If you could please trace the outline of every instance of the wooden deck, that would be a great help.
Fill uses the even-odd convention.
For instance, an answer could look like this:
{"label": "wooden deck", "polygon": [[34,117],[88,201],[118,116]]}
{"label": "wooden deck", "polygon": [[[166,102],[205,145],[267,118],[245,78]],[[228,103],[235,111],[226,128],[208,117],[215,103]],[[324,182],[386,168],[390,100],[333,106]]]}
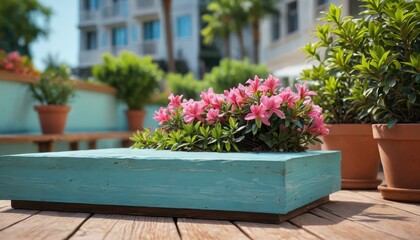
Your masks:
{"label": "wooden deck", "polygon": [[11,209],[10,201],[0,200],[0,239],[132,239],[253,239],[370,239],[420,239],[420,204],[411,204],[388,201],[383,199],[378,191],[341,191],[331,195],[331,201],[309,212],[277,225],[245,222],[236,222],[180,218],[176,219],[170,218],[148,217],[121,215],[112,215],[24,210]]}

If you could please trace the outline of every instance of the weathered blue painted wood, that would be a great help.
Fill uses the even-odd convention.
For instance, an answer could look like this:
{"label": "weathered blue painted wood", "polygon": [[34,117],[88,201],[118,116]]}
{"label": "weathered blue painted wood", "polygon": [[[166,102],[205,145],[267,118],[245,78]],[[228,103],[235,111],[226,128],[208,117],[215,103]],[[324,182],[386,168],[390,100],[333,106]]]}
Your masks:
{"label": "weathered blue painted wood", "polygon": [[180,152],[130,149],[107,149],[97,150],[28,154],[0,156],[0,199],[115,205],[172,208],[252,212],[282,214],[326,196],[340,189],[340,153],[335,151],[311,151],[304,153],[236,153]]}

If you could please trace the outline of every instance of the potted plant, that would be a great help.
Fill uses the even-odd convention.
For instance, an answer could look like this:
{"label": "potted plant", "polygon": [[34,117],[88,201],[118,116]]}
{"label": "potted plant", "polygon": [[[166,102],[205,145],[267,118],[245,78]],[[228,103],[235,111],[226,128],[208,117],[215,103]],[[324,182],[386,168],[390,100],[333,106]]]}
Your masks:
{"label": "potted plant", "polygon": [[413,1],[394,0],[382,1],[364,0],[367,9],[364,13],[369,34],[365,37],[371,44],[367,45],[365,51],[361,52],[362,62],[356,66],[359,72],[359,77],[373,81],[373,84],[369,85],[364,94],[368,103],[365,108],[369,111],[373,118],[382,124],[373,125],[373,134],[379,148],[387,186],[378,187],[384,198],[403,201],[413,201],[420,202],[420,113],[420,3]]}
{"label": "potted plant", "polygon": [[97,79],[114,87],[117,89],[117,98],[121,100],[127,104],[128,108],[126,112],[129,128],[132,131],[143,129],[143,121],[146,114],[144,107],[145,103],[149,100],[152,93],[158,85],[158,82],[162,75],[158,67],[158,65],[153,62],[153,58],[149,56],[140,58],[134,54],[127,51],[122,51],[119,57],[114,57],[109,54],[103,54],[103,65],[98,65],[93,68],[93,74]]}
{"label": "potted plant", "polygon": [[36,82],[30,85],[33,96],[41,105],[34,106],[34,109],[38,112],[41,128],[43,134],[62,134],[64,131],[66,123],[67,115],[71,107],[66,105],[70,97],[74,96],[74,87],[70,80],[64,80],[69,78],[69,68],[63,65],[55,70],[48,70],[44,72]]}
{"label": "potted plant", "polygon": [[341,17],[341,8],[331,4],[328,12],[323,19],[326,23],[317,27],[315,34],[318,39],[316,43],[308,43],[303,49],[314,62],[313,68],[302,71],[301,80],[310,80],[319,94],[313,101],[324,109],[325,120],[330,131],[329,135],[322,138],[321,150],[342,150],[342,189],[374,189],[382,182],[377,177],[380,159],[378,150],[372,136],[371,125],[373,120],[369,114],[370,110],[363,107],[365,103],[364,93],[371,83],[369,78],[363,79],[359,77],[359,70],[355,66],[361,63],[362,57],[360,53],[365,51],[370,40],[364,37],[369,33],[364,19],[356,19],[350,16]]}

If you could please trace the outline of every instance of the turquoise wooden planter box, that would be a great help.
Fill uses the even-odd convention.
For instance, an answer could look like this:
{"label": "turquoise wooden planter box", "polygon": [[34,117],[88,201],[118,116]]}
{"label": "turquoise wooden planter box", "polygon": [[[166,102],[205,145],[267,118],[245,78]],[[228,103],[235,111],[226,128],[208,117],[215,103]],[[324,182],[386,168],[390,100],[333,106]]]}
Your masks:
{"label": "turquoise wooden planter box", "polygon": [[311,151],[304,153],[232,153],[184,152],[128,149],[105,149],[99,150],[28,154],[0,156],[0,199],[10,199],[14,208],[24,208],[50,210],[132,214],[183,217],[195,217],[268,222],[279,222],[325,202],[330,194],[340,190],[340,153],[335,151]]}

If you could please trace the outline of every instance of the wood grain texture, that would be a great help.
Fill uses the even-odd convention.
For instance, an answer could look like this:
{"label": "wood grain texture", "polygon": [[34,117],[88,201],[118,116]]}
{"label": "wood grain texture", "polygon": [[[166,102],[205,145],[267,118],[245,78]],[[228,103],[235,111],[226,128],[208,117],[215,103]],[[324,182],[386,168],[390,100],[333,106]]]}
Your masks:
{"label": "wood grain texture", "polygon": [[302,229],[295,226],[288,222],[284,222],[280,224],[267,224],[247,222],[235,222],[234,224],[238,226],[242,231],[252,239],[273,240],[282,239],[299,240],[303,240],[320,239],[312,234]]}
{"label": "wood grain texture", "polygon": [[40,211],[34,210],[24,210],[12,209],[12,208],[8,206],[0,209],[0,231],[17,223],[25,219],[30,217],[35,214],[39,212]]}
{"label": "wood grain texture", "polygon": [[0,208],[9,207],[10,207],[10,201],[8,200],[0,200]]}
{"label": "wood grain texture", "polygon": [[341,218],[326,212],[318,209],[313,209],[310,213],[306,213],[299,216],[290,220],[294,224],[319,237],[325,239],[333,239],[337,240],[344,239],[352,239],[356,240],[365,239],[400,239],[390,235],[370,228],[355,222]]}
{"label": "wood grain texture", "polygon": [[[348,191],[342,191],[332,196],[333,202],[323,205],[322,209],[340,217],[359,223],[373,229],[398,237],[402,237],[408,239],[420,239],[420,219],[417,215],[386,205],[382,203],[359,194],[355,194]],[[386,221],[380,221],[380,219],[386,219]]]}
{"label": "wood grain texture", "polygon": [[67,237],[72,234],[77,227],[82,224],[89,215],[84,213],[73,213],[51,212],[41,212],[28,218],[14,225],[7,228],[0,232],[0,239],[4,240],[11,239],[38,239],[42,240],[53,239],[63,239]]}
{"label": "wood grain texture", "polygon": [[397,208],[420,216],[420,204],[410,203],[399,202],[387,200],[383,198],[380,192],[376,191],[358,191],[354,192],[370,198],[377,201],[379,204],[379,202],[395,208]]}
{"label": "wood grain texture", "polygon": [[177,225],[181,235],[181,238],[187,240],[191,239],[192,240],[198,239],[203,240],[210,240],[208,239],[217,240],[226,240],[230,239],[235,240],[249,239],[243,232],[230,222],[226,221],[209,220],[191,219],[181,218],[177,220]]}
{"label": "wood grain texture", "polygon": [[143,240],[152,239],[180,239],[174,222],[172,218],[141,217],[137,216],[117,215],[108,215],[96,214],[85,222],[70,239],[74,240],[107,239],[113,240],[114,239],[145,239]]}
{"label": "wood grain texture", "polygon": [[[285,214],[294,209],[326,196],[339,184],[339,152],[273,153],[219,153],[181,152],[129,149],[102,149],[94,150],[0,156],[0,198],[7,199],[40,201],[149,207],[247,212],[278,214]],[[305,182],[312,188],[308,192],[308,186],[292,188],[289,183],[297,183],[292,173],[296,171],[306,171],[299,175],[299,180],[305,178]],[[303,197],[293,197],[293,204],[287,205],[287,195],[298,196],[297,190]],[[337,170],[313,171],[319,163],[323,167]],[[298,168],[302,164],[306,164],[306,168]],[[285,168],[286,163],[291,166]]]}

